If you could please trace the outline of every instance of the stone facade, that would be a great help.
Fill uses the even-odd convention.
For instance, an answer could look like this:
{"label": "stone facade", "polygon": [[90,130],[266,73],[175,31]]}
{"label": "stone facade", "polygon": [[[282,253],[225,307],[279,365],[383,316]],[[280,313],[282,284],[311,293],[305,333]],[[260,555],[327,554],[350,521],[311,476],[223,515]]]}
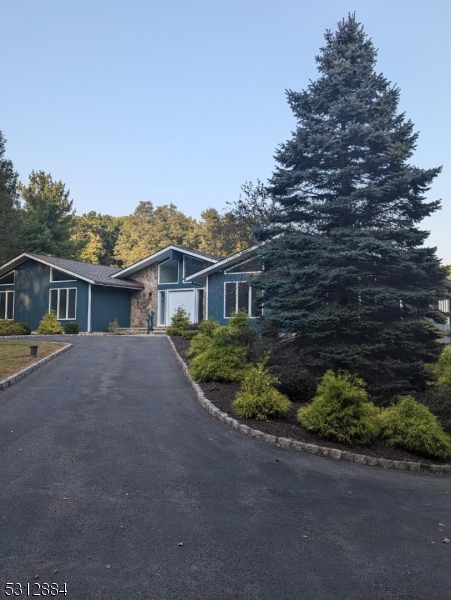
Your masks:
{"label": "stone facade", "polygon": [[157,316],[158,304],[158,264],[156,263],[148,267],[144,268],[133,275],[132,278],[144,284],[144,289],[133,293],[131,301],[131,318],[130,323],[131,327],[147,327],[147,315],[152,309],[155,313],[154,322],[154,327],[158,322]]}

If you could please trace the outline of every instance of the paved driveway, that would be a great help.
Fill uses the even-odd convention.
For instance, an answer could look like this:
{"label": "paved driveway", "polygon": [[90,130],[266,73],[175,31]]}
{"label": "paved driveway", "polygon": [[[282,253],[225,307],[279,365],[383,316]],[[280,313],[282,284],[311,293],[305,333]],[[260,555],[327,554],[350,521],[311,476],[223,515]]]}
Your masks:
{"label": "paved driveway", "polygon": [[176,599],[395,599],[448,600],[451,596],[451,545],[441,541],[451,537],[451,476],[386,471],[291,452],[248,438],[215,420],[199,405],[171,353],[166,339],[155,337],[74,337],[74,348],[0,394],[0,599],[6,583],[66,583],[69,600]]}

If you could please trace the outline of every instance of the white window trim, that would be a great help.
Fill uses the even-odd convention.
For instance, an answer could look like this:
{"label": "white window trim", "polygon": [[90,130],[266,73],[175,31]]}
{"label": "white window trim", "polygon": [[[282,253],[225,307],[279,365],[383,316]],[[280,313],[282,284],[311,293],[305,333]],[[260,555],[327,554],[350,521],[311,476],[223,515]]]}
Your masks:
{"label": "white window trim", "polygon": [[[180,263],[181,262],[176,259],[168,259],[158,264],[158,284],[165,285],[175,285],[179,283],[180,273]],[[166,263],[166,262],[171,261],[177,262],[177,280],[173,282],[166,282],[164,283],[160,281],[160,267]]]}
{"label": "white window trim", "polygon": [[[15,294],[14,290],[2,290],[0,293],[4,293],[6,294],[5,299],[5,313],[4,317],[0,315],[0,319],[14,321],[14,294]],[[9,303],[8,298],[11,294],[12,296],[12,317],[11,319],[7,317]]]}
{"label": "white window trim", "polygon": [[[54,267],[51,267],[50,270],[50,282],[53,283],[62,283],[67,282],[76,281],[76,278],[74,277],[70,279],[62,280],[55,280],[53,279],[53,275]],[[66,274],[65,272],[59,269],[55,268],[56,271]]]}
{"label": "white window trim", "polygon": [[0,286],[4,286],[15,285],[15,275],[16,271],[14,269],[12,272],[14,279],[13,283],[1,283],[2,278],[4,277],[6,277],[12,273],[8,273],[0,278]]}
{"label": "white window trim", "polygon": [[235,284],[235,311],[238,311],[238,283],[245,283],[249,285],[248,296],[248,307],[247,316],[252,319],[258,318],[252,315],[252,287],[249,281],[243,280],[239,281],[224,281],[224,294],[223,311],[224,319],[229,319],[232,317],[226,316],[226,286],[228,285]]}
{"label": "white window trim", "polygon": [[[49,288],[49,314],[51,311],[51,293],[54,289],[58,291],[57,300],[57,320],[66,321],[75,321],[77,314],[77,309],[78,295],[76,286],[69,288]],[[75,290],[75,316],[72,318],[67,317],[65,318],[60,318],[58,315],[59,302],[60,290],[65,290],[68,292],[73,289]],[[66,315],[68,314],[69,298],[69,294],[67,294],[66,303]]]}
{"label": "white window trim", "polygon": [[[159,290],[158,293],[157,316],[157,321],[159,326],[165,326],[166,324],[167,301],[167,297],[166,290]],[[161,298],[164,297],[164,310],[162,310],[162,305]]]}

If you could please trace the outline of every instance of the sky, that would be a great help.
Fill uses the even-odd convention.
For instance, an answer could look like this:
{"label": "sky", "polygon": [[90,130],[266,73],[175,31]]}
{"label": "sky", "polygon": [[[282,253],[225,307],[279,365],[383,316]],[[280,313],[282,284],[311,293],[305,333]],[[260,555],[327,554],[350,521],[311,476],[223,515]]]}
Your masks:
{"label": "sky", "polygon": [[318,3],[298,0],[164,0],[2,0],[0,47],[2,59],[0,103],[0,129],[7,139],[6,153],[25,184],[32,169],[46,171],[69,187],[77,214],[93,211],[114,215],[131,214],[140,201],[151,201],[156,205],[173,203],[186,214],[198,218],[203,210],[212,206],[220,211],[239,198],[242,183],[259,179],[265,183],[275,169],[274,149],[289,139],[297,124],[286,102],[285,89],[300,91],[318,76],[315,60],[327,29],[336,30],[336,23],[353,11],[379,50],[376,70],[401,89],[400,111],[405,111],[420,133],[412,164],[424,168],[443,166],[443,173],[435,180],[428,199],[442,199],[442,210],[425,220],[421,226],[431,232],[427,245],[438,246],[437,254],[446,263],[451,264],[451,155],[449,149],[451,80],[449,30],[451,7],[450,0],[322,0]]}

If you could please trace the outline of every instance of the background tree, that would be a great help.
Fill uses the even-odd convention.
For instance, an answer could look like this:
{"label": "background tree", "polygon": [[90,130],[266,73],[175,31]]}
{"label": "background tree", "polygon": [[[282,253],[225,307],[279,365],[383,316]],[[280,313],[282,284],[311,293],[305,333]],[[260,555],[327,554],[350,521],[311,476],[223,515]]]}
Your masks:
{"label": "background tree", "polygon": [[20,217],[17,193],[17,182],[18,178],[17,174],[14,170],[12,161],[4,158],[6,140],[0,130],[0,231],[0,265],[11,259],[19,253],[20,248],[19,244],[20,232]]}
{"label": "background tree", "polygon": [[125,267],[148,256],[170,244],[185,246],[191,246],[195,238],[195,227],[196,223],[193,218],[185,216],[174,204],[164,205],[154,208],[152,202],[140,202],[133,214],[123,218],[123,222],[115,249],[114,254],[116,261]]}
{"label": "background tree", "polygon": [[440,208],[439,201],[425,202],[425,193],[441,168],[421,169],[408,164],[418,141],[412,122],[397,112],[400,90],[374,71],[377,51],[352,14],[338,25],[338,31],[325,33],[326,44],[316,59],[320,77],[300,93],[287,91],[288,102],[297,120],[297,127],[291,138],[276,151],[277,167],[270,181],[269,192],[281,208],[270,217],[270,225],[257,233],[260,240],[277,237],[262,249],[265,271],[258,283],[263,289],[271,323],[288,334],[298,366],[320,374],[329,369],[346,369],[359,375],[368,382],[371,392],[388,401],[392,392],[424,387],[429,377],[423,363],[436,361],[440,352],[439,335],[432,321],[443,322],[443,316],[435,309],[438,299],[448,295],[443,283],[444,271],[434,249],[422,246],[429,234],[417,227],[421,220]]}
{"label": "background tree", "polygon": [[80,240],[86,241],[86,245],[82,250],[80,254],[80,259],[87,262],[109,266],[116,266],[116,262],[114,258],[114,251],[121,229],[123,218],[104,215],[91,211],[80,216],[73,216],[76,224],[74,238]]}
{"label": "background tree", "polygon": [[32,171],[29,177],[28,185],[19,184],[18,188],[20,192],[23,202],[22,231],[22,238],[23,250],[36,253],[64,258],[78,258],[81,250],[85,244],[84,240],[72,239],[75,232],[74,212],[72,209],[73,203],[69,198],[70,193],[61,181],[54,181],[51,175],[41,171]]}

